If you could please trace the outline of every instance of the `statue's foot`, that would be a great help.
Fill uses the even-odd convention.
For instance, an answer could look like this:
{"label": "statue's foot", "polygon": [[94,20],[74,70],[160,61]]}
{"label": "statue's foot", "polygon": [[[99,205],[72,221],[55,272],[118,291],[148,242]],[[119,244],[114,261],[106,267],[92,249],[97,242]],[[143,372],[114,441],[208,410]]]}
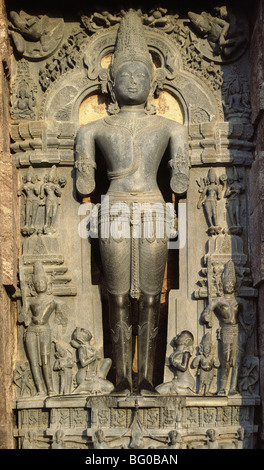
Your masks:
{"label": "statue's foot", "polygon": [[238,393],[240,392],[236,389],[230,389],[229,394],[231,396],[240,394]]}
{"label": "statue's foot", "polygon": [[148,380],[144,378],[140,383],[138,387],[138,390],[140,394],[144,396],[155,395],[159,395],[159,393]]}
{"label": "statue's foot", "polygon": [[218,391],[217,394],[217,395],[224,396],[226,395],[226,393],[224,389],[222,389]]}
{"label": "statue's foot", "polygon": [[110,394],[112,395],[116,395],[120,396],[129,395],[132,393],[132,386],[130,382],[125,378],[117,384],[117,385],[114,389]]}

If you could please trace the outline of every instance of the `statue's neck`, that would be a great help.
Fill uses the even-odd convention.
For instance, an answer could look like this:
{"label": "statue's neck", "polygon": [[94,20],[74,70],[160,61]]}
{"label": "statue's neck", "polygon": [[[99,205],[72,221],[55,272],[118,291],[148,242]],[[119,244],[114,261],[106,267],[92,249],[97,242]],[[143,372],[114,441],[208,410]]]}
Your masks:
{"label": "statue's neck", "polygon": [[145,108],[144,110],[144,105],[125,105],[120,108],[119,116],[121,117],[128,118],[126,117],[133,118],[141,118],[146,117]]}

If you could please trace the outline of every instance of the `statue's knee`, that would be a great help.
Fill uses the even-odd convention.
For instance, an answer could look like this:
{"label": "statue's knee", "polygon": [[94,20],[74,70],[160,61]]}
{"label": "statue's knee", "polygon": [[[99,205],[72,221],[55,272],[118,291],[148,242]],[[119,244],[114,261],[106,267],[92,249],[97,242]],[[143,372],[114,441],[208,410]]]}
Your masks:
{"label": "statue's knee", "polygon": [[152,295],[143,293],[141,297],[141,302],[143,307],[148,308],[154,308],[158,306],[160,302],[160,294]]}
{"label": "statue's knee", "polygon": [[114,294],[108,293],[110,303],[114,308],[121,309],[126,307],[129,303],[129,294],[127,293],[118,295]]}

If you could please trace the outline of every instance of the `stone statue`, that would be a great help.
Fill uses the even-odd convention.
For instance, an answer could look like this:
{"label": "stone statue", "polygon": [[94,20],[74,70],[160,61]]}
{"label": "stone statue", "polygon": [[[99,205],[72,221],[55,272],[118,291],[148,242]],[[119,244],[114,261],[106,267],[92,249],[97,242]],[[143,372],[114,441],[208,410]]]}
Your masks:
{"label": "stone statue", "polygon": [[204,393],[204,395],[209,394],[212,383],[216,373],[216,369],[220,366],[220,361],[219,363],[218,357],[215,357],[210,333],[208,333],[204,336],[203,341],[200,345],[199,349],[199,353],[194,359],[192,363],[192,367],[194,368],[198,367],[198,391],[197,389],[198,394]]}
{"label": "stone statue", "polygon": [[58,179],[56,172],[56,166],[54,165],[51,169],[48,175],[45,176],[45,181],[41,187],[40,196],[43,199],[46,195],[45,206],[45,212],[44,233],[47,234],[53,233],[56,231],[55,227],[55,223],[57,216],[58,208],[60,204],[60,198],[62,194],[61,189],[65,186],[66,182],[65,178]]}
{"label": "stone statue", "polygon": [[35,118],[35,113],[34,108],[36,105],[36,101],[33,90],[30,90],[29,84],[26,80],[22,80],[19,84],[14,104],[12,108],[12,115],[13,119],[17,119],[18,120],[22,119],[26,119],[30,120]]}
{"label": "stone statue", "polygon": [[29,167],[28,171],[25,177],[22,178],[22,184],[18,191],[18,196],[24,196],[25,200],[24,226],[20,229],[23,235],[30,235],[35,232],[36,228],[36,222],[40,201],[39,197],[40,193],[40,186],[38,178],[34,171],[32,167]]}
{"label": "stone statue", "polygon": [[63,395],[66,394],[70,394],[72,390],[72,369],[74,365],[72,358],[68,354],[67,349],[57,342],[56,345],[56,358],[53,367],[53,371],[58,371],[59,375],[60,381],[59,393]]}
{"label": "stone statue", "polygon": [[51,54],[58,46],[63,35],[63,27],[64,23],[62,19],[58,20],[56,18],[51,19],[46,15],[31,15],[22,10],[18,13],[15,11],[10,11],[10,18],[11,22],[10,29],[10,33],[17,51],[26,58],[38,59],[43,58]]}
{"label": "stone statue", "polygon": [[[95,159],[95,147],[100,149],[106,161],[110,183],[107,195],[109,199],[110,215],[103,210],[102,203],[99,225],[99,244],[108,294],[111,330],[116,371],[116,381],[115,394],[128,394],[132,392],[132,333],[131,298],[135,298],[139,304],[138,347],[138,391],[142,394],[157,394],[152,383],[153,378],[154,358],[159,319],[160,296],[167,257],[167,235],[159,236],[155,231],[155,220],[151,214],[152,208],[157,206],[163,216],[165,203],[157,184],[156,178],[158,168],[165,151],[168,146],[171,157],[171,189],[176,193],[185,193],[188,186],[188,157],[186,128],[182,125],[157,115],[150,114],[153,110],[150,104],[156,85],[152,59],[147,47],[141,20],[134,11],[129,11],[121,20],[113,59],[111,64],[108,84],[113,102],[112,110],[115,114],[81,127],[76,138],[76,181],[78,193],[84,198],[95,190],[94,170],[96,166]],[[150,215],[144,227],[143,221],[139,219],[141,229],[150,228],[154,234],[133,238],[133,221],[131,217],[131,207],[136,204],[143,204],[150,208]],[[114,208],[123,212],[123,220],[127,227],[126,236],[115,237],[114,227],[120,225],[113,215]],[[107,224],[112,226],[110,236],[106,233]],[[157,229],[164,229],[164,218]]]}
{"label": "stone statue", "polygon": [[221,229],[218,224],[217,207],[217,201],[221,199],[221,187],[217,178],[215,172],[213,168],[208,171],[208,175],[205,181],[203,180],[197,181],[199,188],[200,196],[198,201],[197,208],[200,209],[203,205],[209,228],[209,234],[216,234],[220,233]]}
{"label": "stone statue", "polygon": [[213,56],[222,56],[223,61],[232,57],[237,56],[240,50],[244,51],[248,42],[246,22],[242,19],[238,19],[233,13],[231,9],[224,6],[214,8],[216,16],[212,16],[210,13],[204,12],[200,14],[192,12],[188,12],[188,16],[193,27],[197,34],[203,38],[207,39],[208,46],[208,51],[211,51]]}
{"label": "stone statue", "polygon": [[24,322],[27,327],[25,335],[25,342],[31,368],[32,374],[38,395],[46,395],[44,384],[45,383],[47,389],[48,395],[54,394],[52,371],[50,363],[51,347],[51,329],[49,324],[49,320],[54,311],[56,315],[63,315],[61,302],[51,294],[48,293],[48,281],[42,263],[38,261],[34,263],[33,284],[36,292],[36,296],[32,297],[27,300],[27,308],[24,315]]}
{"label": "stone statue", "polygon": [[55,432],[54,439],[52,445],[52,449],[64,449],[66,448],[65,439],[64,431],[61,429],[60,429]]}
{"label": "stone statue", "polygon": [[175,371],[175,376],[171,382],[164,383],[159,385],[156,389],[161,394],[180,394],[189,393],[193,394],[195,389],[195,383],[194,379],[189,370],[189,364],[191,356],[193,353],[193,348],[194,338],[191,332],[184,330],[174,338],[173,342],[174,344],[174,348],[173,352],[169,358],[169,362],[171,366]]}
{"label": "stone statue", "polygon": [[239,370],[241,365],[242,355],[243,351],[240,351],[239,344],[239,313],[241,309],[241,304],[235,295],[236,280],[236,276],[234,263],[230,260],[224,265],[223,280],[223,296],[213,299],[206,308],[202,315],[201,322],[210,323],[210,317],[213,311],[219,317],[221,326],[220,331],[220,339],[222,347],[220,363],[221,361],[220,376],[220,389],[218,392],[219,395],[225,395],[226,393],[227,382],[231,369],[231,379],[229,393],[231,395],[238,393],[237,386]]}
{"label": "stone statue", "polygon": [[77,385],[73,393],[110,393],[113,389],[113,385],[106,378],[112,364],[111,359],[107,358],[104,359],[100,357],[97,351],[90,343],[93,335],[86,329],[77,327],[73,333],[71,343],[72,347],[76,348],[78,352],[78,357],[81,367],[77,373],[75,378]]}
{"label": "stone statue", "polygon": [[225,195],[227,199],[227,207],[230,223],[229,231],[233,234],[237,234],[237,235],[241,234],[242,230],[240,219],[240,196],[244,191],[244,185],[242,184],[237,172],[236,168],[234,166],[233,172],[233,176],[230,178],[228,178],[228,184]]}

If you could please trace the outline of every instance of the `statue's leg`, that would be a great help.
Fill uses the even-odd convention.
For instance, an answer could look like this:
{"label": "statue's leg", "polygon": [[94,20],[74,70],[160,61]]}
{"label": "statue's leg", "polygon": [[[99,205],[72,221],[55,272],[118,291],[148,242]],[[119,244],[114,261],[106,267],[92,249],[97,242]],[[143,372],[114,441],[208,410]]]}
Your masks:
{"label": "statue's leg", "polygon": [[110,324],[115,364],[116,368],[116,387],[112,393],[121,395],[131,393],[132,391],[132,323],[131,319],[129,294],[117,295],[108,293],[109,302]]}
{"label": "statue's leg", "polygon": [[54,394],[53,384],[52,373],[50,363],[50,354],[51,340],[51,336],[50,331],[45,331],[40,334],[40,349],[43,374],[47,389],[49,395]]}
{"label": "statue's leg", "polygon": [[29,332],[29,330],[26,334],[26,346],[29,358],[31,370],[34,382],[37,390],[37,394],[39,395],[43,395],[45,394],[45,390],[43,385],[43,381],[40,367],[39,363],[38,346],[38,339],[35,334],[34,332]]}
{"label": "statue's leg", "polygon": [[161,293],[168,251],[166,233],[163,238],[157,238],[157,230],[155,235],[152,239],[142,238],[139,247],[139,283],[141,291],[141,297],[139,305],[138,347],[138,389],[141,394],[157,394],[152,382],[153,378],[156,345],[157,339],[159,321],[160,305],[160,293]]}
{"label": "statue's leg", "polygon": [[132,325],[131,310],[129,294],[130,286],[131,246],[131,242],[130,238],[123,238],[118,240],[111,237],[105,239],[99,238],[100,246],[100,250],[104,273],[105,280],[108,292],[109,316],[110,325],[113,349],[113,357],[116,370],[116,387],[112,393],[121,395],[131,393],[132,389]]}
{"label": "statue's leg", "polygon": [[141,394],[159,394],[152,385],[157,335],[158,328],[160,305],[160,294],[154,295],[142,294],[140,302],[140,313],[138,331],[138,389]]}

